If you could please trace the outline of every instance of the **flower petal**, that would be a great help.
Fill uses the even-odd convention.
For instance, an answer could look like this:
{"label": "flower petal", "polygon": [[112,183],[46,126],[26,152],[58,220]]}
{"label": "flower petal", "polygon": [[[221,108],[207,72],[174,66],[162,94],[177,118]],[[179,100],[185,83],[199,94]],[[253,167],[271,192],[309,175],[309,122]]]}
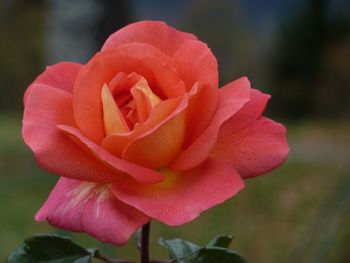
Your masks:
{"label": "flower petal", "polygon": [[75,142],[82,148],[88,152],[93,155],[102,163],[118,174],[128,174],[136,180],[143,183],[153,183],[162,181],[164,178],[161,174],[155,171],[138,165],[119,158],[112,155],[101,147],[92,142],[82,135],[79,130],[73,127],[62,125],[58,125],[58,128],[65,133]]}
{"label": "flower petal", "polygon": [[106,135],[109,135],[114,133],[118,133],[129,132],[130,130],[118,106],[115,101],[113,96],[109,88],[106,84],[102,87],[101,96],[102,101],[103,113],[104,127]]}
{"label": "flower petal", "polygon": [[235,114],[223,124],[220,130],[219,136],[223,137],[231,134],[235,131],[238,131],[249,125],[259,118],[265,109],[269,99],[270,99],[270,95],[263,93],[256,89],[252,89],[251,92],[249,101]]}
{"label": "flower petal", "polygon": [[190,92],[191,95],[189,99],[186,116],[186,134],[184,144],[184,148],[186,148],[196,139],[200,136],[207,127],[213,116],[215,112],[217,105],[219,90],[215,89],[208,88],[208,86],[204,86],[197,82],[195,83]]}
{"label": "flower petal", "polygon": [[114,179],[122,176],[112,171],[102,164],[93,156],[80,148],[55,126],[59,124],[73,126],[75,126],[72,105],[72,95],[62,90],[39,84],[35,84],[32,89],[28,97],[24,112],[22,135],[26,144],[32,149],[39,164],[45,169],[58,175],[87,181],[106,182],[110,182]]}
{"label": "flower petal", "polygon": [[109,87],[114,98],[116,102],[119,107],[125,106],[131,99],[132,97],[130,93],[130,89],[136,84],[141,77],[136,73],[134,72],[127,75],[127,74],[123,72],[120,72],[116,74],[116,75],[109,83]]}
{"label": "flower petal", "polygon": [[218,160],[213,159],[209,159],[198,167],[188,171],[182,172],[176,172],[169,170],[162,170],[167,179],[161,183],[150,185],[139,184],[132,180],[127,178],[123,178],[112,186],[112,191],[117,198],[143,212],[151,217],[169,225],[180,225],[188,222],[196,218],[202,212],[224,201],[233,196],[244,187],[243,181],[237,172],[230,165]]}
{"label": "flower petal", "polygon": [[[238,131],[234,122],[228,122],[224,124],[222,128],[223,132],[219,134],[219,138],[213,151],[212,156],[216,158],[224,160],[232,164],[232,165],[243,178],[247,178],[257,176],[268,172],[274,169],[283,163],[286,159],[288,155],[289,149],[286,138],[286,130],[284,126],[269,119],[261,117],[251,124]],[[230,134],[229,130],[233,130]]]}
{"label": "flower petal", "polygon": [[120,46],[118,48],[98,53],[81,69],[77,77],[74,88],[74,113],[77,124],[82,133],[91,140],[99,144],[104,137],[103,121],[102,119],[101,90],[104,84],[110,82],[119,72],[123,72],[127,74],[134,72],[144,77],[148,82],[153,92],[163,99],[175,97],[182,95],[185,91],[185,87],[183,82],[171,63],[171,59],[155,48],[147,44],[132,43]]}
{"label": "flower petal", "polygon": [[187,90],[190,90],[195,83],[198,82],[203,85],[210,89],[217,91],[218,87],[218,66],[216,58],[206,44],[200,41],[195,40],[191,40],[183,43],[183,44],[177,51],[172,58],[173,63],[176,68],[180,74],[186,85]]}
{"label": "flower petal", "polygon": [[133,233],[139,228],[150,220],[150,218],[136,209],[120,201],[111,193],[108,185],[101,185],[96,183],[86,182],[65,178],[60,178],[50,195],[48,199],[35,216],[36,221],[42,221],[46,220],[54,226],[72,231],[81,232],[85,232],[103,242],[117,245],[121,245],[125,244]]}
{"label": "flower petal", "polygon": [[182,44],[185,40],[195,40],[196,38],[194,35],[187,33],[179,31],[169,26],[165,23],[160,21],[140,21],[142,22],[137,22],[124,27],[113,34],[108,38],[102,48],[102,50],[112,49],[124,44],[133,43],[135,42],[140,43],[146,43],[151,45],[155,47],[163,52],[169,56],[172,56]]}
{"label": "flower petal", "polygon": [[186,125],[185,126],[186,114],[184,109],[176,114],[172,114],[172,118],[166,121],[157,129],[150,131],[138,138],[130,142],[125,148],[122,155],[123,159],[154,169],[167,165],[176,157],[181,149],[184,140]]}
{"label": "flower petal", "polygon": [[154,94],[148,85],[147,80],[145,80],[142,76],[139,81],[131,88],[130,92],[134,98],[134,102],[136,106],[138,117],[138,119],[140,123],[144,123],[148,118],[152,110],[161,100],[156,94]]}
{"label": "flower petal", "polygon": [[61,62],[50,66],[48,66],[44,72],[36,78],[32,84],[28,87],[24,95],[24,103],[26,103],[26,100],[34,84],[41,84],[53,87],[54,88],[61,89],[70,93],[72,93],[75,79],[82,65],[80,64],[68,62]]}
{"label": "flower petal", "polygon": [[188,113],[186,133],[185,146],[187,146],[197,138],[204,130],[208,125],[216,109],[218,101],[218,67],[216,58],[206,44],[200,41],[188,40],[182,45],[175,54],[172,59],[174,65],[184,81],[187,90],[191,89],[194,85],[199,85],[199,90],[198,95],[191,98]]}
{"label": "flower petal", "polygon": [[181,105],[182,97],[178,97],[159,102],[152,111],[149,119],[144,123],[140,123],[135,125],[134,129],[129,133],[117,134],[113,134],[107,137],[102,141],[101,146],[109,152],[117,156],[121,156],[124,149],[130,142],[144,135],[152,132],[160,127],[164,123],[170,119],[179,112],[183,110],[186,105],[183,102]]}
{"label": "flower petal", "polygon": [[250,88],[250,84],[247,78],[242,78],[230,83],[224,87],[219,92],[219,97],[217,109],[209,125],[206,129],[187,149],[183,150],[179,156],[170,167],[175,170],[180,171],[189,169],[194,167],[206,160],[215,145],[221,125],[241,108],[249,99],[251,89]]}

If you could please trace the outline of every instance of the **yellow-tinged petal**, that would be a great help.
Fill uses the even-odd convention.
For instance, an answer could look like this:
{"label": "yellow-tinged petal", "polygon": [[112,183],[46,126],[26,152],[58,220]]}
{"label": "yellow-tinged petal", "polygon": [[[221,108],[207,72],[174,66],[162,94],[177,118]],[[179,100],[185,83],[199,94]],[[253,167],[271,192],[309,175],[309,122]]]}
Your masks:
{"label": "yellow-tinged petal", "polygon": [[130,91],[134,99],[136,106],[138,114],[139,122],[143,123],[144,122],[148,119],[153,108],[161,102],[161,100],[157,95],[153,93],[148,84],[145,78],[142,77],[134,86]]}
{"label": "yellow-tinged petal", "polygon": [[128,132],[130,131],[128,126],[124,119],[124,118],[118,106],[115,101],[113,96],[109,88],[106,84],[104,84],[101,91],[101,97],[103,109],[103,117],[105,132],[107,136],[116,133],[123,133]]}
{"label": "yellow-tinged petal", "polygon": [[[111,153],[117,156],[121,156],[123,149],[132,141],[136,139],[141,136],[147,132],[153,131],[156,129],[171,117],[172,113],[176,112],[176,109],[182,107],[185,107],[180,105],[182,98],[180,97],[165,100],[158,104],[153,110],[148,120],[144,123],[137,123],[134,128],[130,133],[119,134],[115,134],[105,137],[101,144],[102,147]],[[131,116],[127,117],[130,118]]]}
{"label": "yellow-tinged petal", "polygon": [[185,130],[185,122],[186,112],[182,111],[167,121],[157,129],[151,133],[142,136],[129,143],[124,150],[122,155],[123,159],[149,168],[156,169],[165,166],[173,161],[176,157],[181,149],[184,140]]}

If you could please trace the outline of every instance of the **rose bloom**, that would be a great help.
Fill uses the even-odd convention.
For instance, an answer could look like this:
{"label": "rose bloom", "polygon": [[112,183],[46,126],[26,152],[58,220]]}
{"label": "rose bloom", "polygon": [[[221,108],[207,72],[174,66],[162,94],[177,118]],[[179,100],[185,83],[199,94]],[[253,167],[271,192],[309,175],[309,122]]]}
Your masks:
{"label": "rose bloom", "polygon": [[28,87],[24,97],[23,137],[26,144],[32,149],[39,164],[45,169],[60,176],[47,201],[35,216],[37,221],[47,220],[52,225],[68,230],[87,233],[101,241],[119,245],[124,244],[135,231],[152,219],[174,226],[183,224],[196,218],[200,213],[232,197],[244,187],[244,179],[264,174],[279,166],[287,158],[288,150],[285,127],[261,115],[270,96],[251,88],[249,81],[245,76],[218,89],[218,68],[217,61],[210,49],[193,35],[179,31],[162,22],[144,21],[126,26],[109,37],[100,51],[85,65],[68,62],[59,63],[49,67]]}

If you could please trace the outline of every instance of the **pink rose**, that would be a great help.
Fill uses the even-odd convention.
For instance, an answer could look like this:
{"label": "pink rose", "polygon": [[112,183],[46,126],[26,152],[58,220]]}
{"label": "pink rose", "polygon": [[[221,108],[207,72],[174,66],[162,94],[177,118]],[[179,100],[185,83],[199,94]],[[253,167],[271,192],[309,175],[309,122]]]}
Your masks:
{"label": "pink rose", "polygon": [[287,157],[288,149],[285,127],[261,115],[270,96],[251,88],[247,78],[240,78],[218,90],[218,71],[216,59],[207,46],[193,35],[175,30],[162,22],[144,21],[126,26],[109,37],[101,50],[86,65],[64,62],[48,67],[28,88],[24,98],[23,137],[26,143],[33,151],[39,164],[47,170],[61,176],[46,202],[36,215],[38,221],[48,220],[52,225],[73,231],[85,232],[102,241],[119,245],[125,243],[134,232],[152,219],[174,226],[191,221],[204,211],[232,197],[244,187],[244,179],[264,174],[279,166]]}

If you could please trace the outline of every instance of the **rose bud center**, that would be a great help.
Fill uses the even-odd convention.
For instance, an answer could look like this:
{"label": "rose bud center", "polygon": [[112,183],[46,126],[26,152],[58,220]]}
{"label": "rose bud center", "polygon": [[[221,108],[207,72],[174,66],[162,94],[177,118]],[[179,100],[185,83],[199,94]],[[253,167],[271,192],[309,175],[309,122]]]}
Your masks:
{"label": "rose bud center", "polygon": [[132,131],[137,123],[142,123],[146,122],[155,106],[161,102],[161,100],[152,90],[149,86],[147,80],[143,77],[135,73],[131,73],[127,75],[124,73],[118,73],[110,82],[109,84],[104,84],[101,91],[101,97],[103,112],[103,117],[105,133],[107,136],[116,133],[126,133]]}

